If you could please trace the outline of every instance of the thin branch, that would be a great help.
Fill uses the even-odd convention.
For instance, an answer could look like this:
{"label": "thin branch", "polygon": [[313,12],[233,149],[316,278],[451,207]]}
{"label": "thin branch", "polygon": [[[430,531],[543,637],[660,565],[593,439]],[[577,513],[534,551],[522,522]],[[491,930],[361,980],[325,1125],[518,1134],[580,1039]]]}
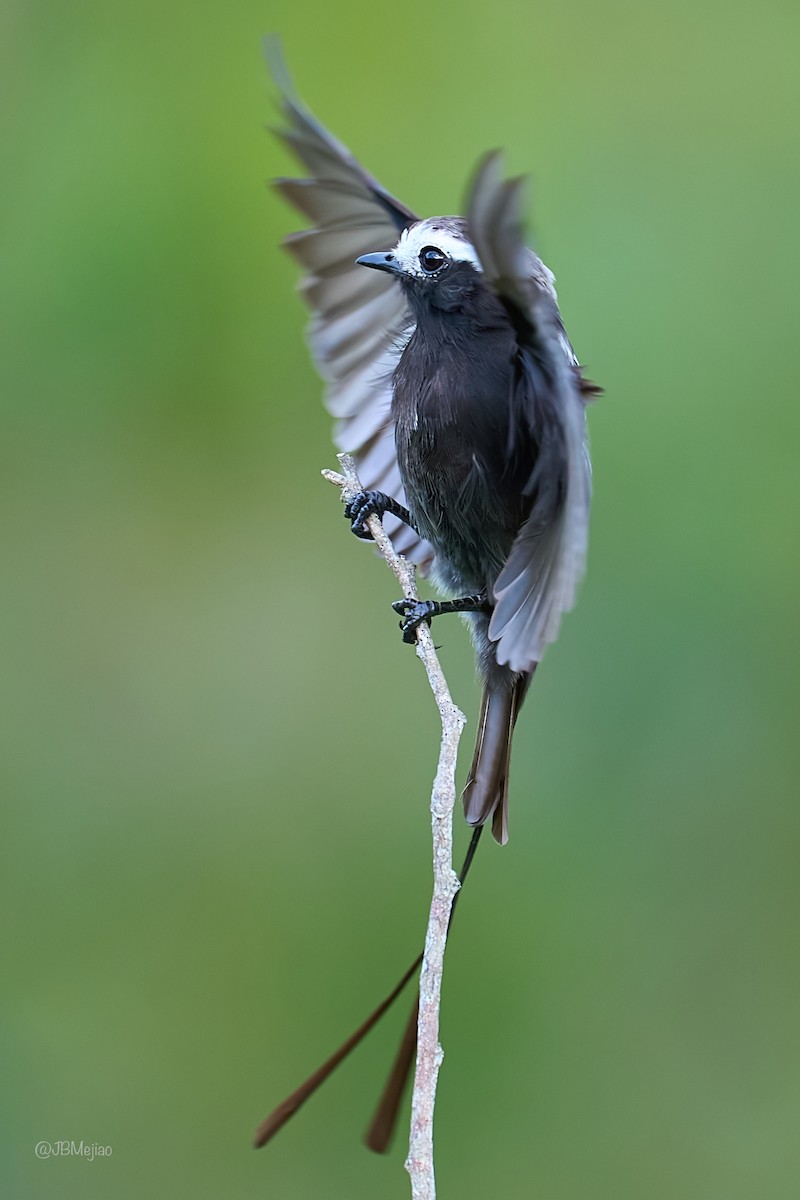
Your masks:
{"label": "thin branch", "polygon": [[[433,845],[433,888],[420,981],[416,1068],[413,1092],[409,1152],[405,1165],[411,1179],[412,1200],[435,1200],[433,1129],[436,1089],[443,1053],[439,1040],[439,1018],[444,956],[451,909],[460,884],[452,866],[453,837],[452,817],[456,796],[456,767],[458,744],[466,719],[453,702],[435,649],[429,626],[423,622],[416,630],[416,651],[424,666],[440,716],[442,733],[438,763],[430,803]],[[397,578],[404,597],[417,598],[414,567],[396,552],[379,519],[371,515],[366,523],[377,548]],[[342,499],[346,504],[361,488],[352,456],[339,455],[343,474],[325,470],[323,476],[342,490]]]}

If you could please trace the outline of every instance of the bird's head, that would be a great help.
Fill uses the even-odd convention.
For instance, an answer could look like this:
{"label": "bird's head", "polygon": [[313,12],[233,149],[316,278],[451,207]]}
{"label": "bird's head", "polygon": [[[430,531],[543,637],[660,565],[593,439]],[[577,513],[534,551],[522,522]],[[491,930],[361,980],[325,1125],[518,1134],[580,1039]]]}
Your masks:
{"label": "bird's head", "polygon": [[469,239],[464,219],[456,217],[435,217],[414,223],[405,229],[391,251],[363,255],[356,260],[358,264],[392,274],[403,286],[412,307],[454,311],[465,306],[481,287],[482,268],[476,251]]}

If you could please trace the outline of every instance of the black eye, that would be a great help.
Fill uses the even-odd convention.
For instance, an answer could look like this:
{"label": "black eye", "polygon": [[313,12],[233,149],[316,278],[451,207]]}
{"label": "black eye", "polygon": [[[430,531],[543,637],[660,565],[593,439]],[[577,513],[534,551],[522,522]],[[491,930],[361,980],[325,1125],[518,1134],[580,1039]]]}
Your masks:
{"label": "black eye", "polygon": [[419,260],[420,265],[423,271],[427,273],[433,273],[442,268],[447,262],[446,256],[437,248],[432,246],[427,246],[420,251]]}

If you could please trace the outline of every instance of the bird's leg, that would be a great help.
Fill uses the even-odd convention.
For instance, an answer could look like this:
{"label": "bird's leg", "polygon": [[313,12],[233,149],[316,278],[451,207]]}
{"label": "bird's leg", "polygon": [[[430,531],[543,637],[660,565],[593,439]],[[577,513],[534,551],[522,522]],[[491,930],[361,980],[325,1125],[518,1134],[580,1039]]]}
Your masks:
{"label": "bird's leg", "polygon": [[485,592],[441,602],[408,598],[392,603],[393,610],[404,618],[399,624],[403,632],[403,641],[408,644],[414,644],[416,628],[423,622],[429,622],[436,616],[448,613],[481,612],[489,613],[492,609]]}
{"label": "bird's leg", "polygon": [[351,521],[351,530],[356,536],[365,540],[371,540],[372,536],[366,525],[367,518],[372,515],[382,518],[385,513],[391,513],[411,528],[417,531],[409,510],[383,492],[375,490],[359,491],[344,507],[344,516]]}

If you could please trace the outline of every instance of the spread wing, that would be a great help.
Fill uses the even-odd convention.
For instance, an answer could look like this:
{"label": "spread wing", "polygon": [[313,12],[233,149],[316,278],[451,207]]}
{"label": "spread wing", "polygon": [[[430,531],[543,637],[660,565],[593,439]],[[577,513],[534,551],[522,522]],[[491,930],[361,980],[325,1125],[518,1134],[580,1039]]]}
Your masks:
{"label": "spread wing", "polygon": [[571,608],[586,564],[591,477],[585,427],[584,396],[598,390],[584,380],[562,325],[551,273],[524,244],[521,213],[522,180],[502,181],[498,154],[484,158],[471,188],[467,224],[487,280],[501,298],[517,331],[521,377],[517,395],[517,424],[537,447],[536,464],[526,490],[532,497],[532,509],[515,540],[506,563],[495,585],[495,605],[489,629],[499,663],[517,671],[529,671],[541,658],[546,645],[556,640],[562,614]]}
{"label": "spread wing", "polygon": [[[346,147],[324,129],[296,96],[275,41],[266,45],[268,64],[281,93],[281,111],[287,125],[275,131],[308,172],[307,178],[277,180],[275,186],[298,211],[311,220],[313,228],[290,235],[284,244],[306,271],[300,289],[313,314],[308,334],[312,356],[326,384],[325,405],[336,419],[333,436],[338,447],[354,455],[364,489],[379,489],[406,505],[395,449],[394,426],[390,414],[392,370],[413,329],[399,285],[385,274],[356,266],[355,259],[363,254],[392,249],[402,231],[418,218],[365,171]],[[433,548],[395,518],[387,516],[384,523],[396,549],[426,570],[433,558]]]}

